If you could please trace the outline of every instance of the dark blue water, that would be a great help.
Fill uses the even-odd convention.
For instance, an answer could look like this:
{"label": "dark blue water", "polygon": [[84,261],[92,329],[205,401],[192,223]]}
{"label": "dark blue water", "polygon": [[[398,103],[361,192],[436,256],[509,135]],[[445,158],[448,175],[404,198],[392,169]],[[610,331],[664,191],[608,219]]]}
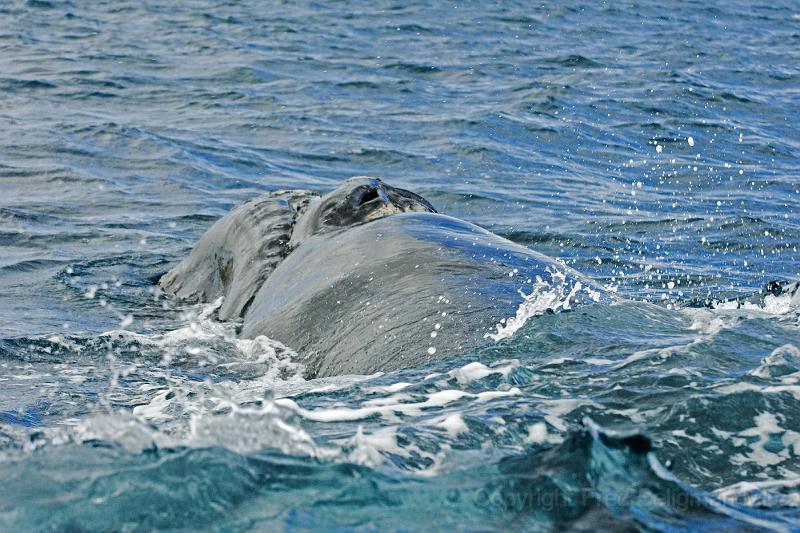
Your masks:
{"label": "dark blue water", "polygon": [[[769,280],[797,280],[800,237],[800,7],[796,2],[520,3],[328,2],[74,2],[0,1],[0,529],[7,530],[489,530],[799,530],[800,518],[800,305],[784,296],[745,306],[692,307],[754,293]],[[441,210],[555,257],[616,290],[626,303],[531,317],[514,335],[455,359],[384,375],[304,380],[291,351],[267,339],[237,340],[232,326],[213,321],[213,309],[171,302],[154,290],[154,281],[186,254],[199,235],[236,203],[278,187],[326,190],[352,175],[371,175],[422,194]]]}

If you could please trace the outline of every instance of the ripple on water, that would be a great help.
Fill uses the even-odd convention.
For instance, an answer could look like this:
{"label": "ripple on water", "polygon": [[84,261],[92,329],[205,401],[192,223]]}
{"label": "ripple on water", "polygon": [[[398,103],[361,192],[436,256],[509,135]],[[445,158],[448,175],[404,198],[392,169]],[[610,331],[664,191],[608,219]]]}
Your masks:
{"label": "ripple on water", "polygon": [[[299,3],[271,10],[256,2],[94,3],[30,0],[0,6],[0,130],[0,478],[0,528],[5,529],[291,529],[465,529],[793,529],[798,520],[798,304],[787,297],[752,296],[768,281],[798,279],[798,136],[794,123],[799,64],[795,7],[782,0],[762,6],[652,4],[636,7],[575,2],[535,5],[372,3],[352,9]],[[469,354],[398,372],[307,381],[292,350],[266,338],[237,340],[235,326],[215,323],[212,310],[166,301],[152,286],[210,224],[237,203],[266,190],[293,188],[329,189],[342,178],[366,173],[421,193],[440,209],[566,262],[629,300],[613,305],[564,306],[569,292],[533,291],[518,314],[492,330],[501,339]]]}

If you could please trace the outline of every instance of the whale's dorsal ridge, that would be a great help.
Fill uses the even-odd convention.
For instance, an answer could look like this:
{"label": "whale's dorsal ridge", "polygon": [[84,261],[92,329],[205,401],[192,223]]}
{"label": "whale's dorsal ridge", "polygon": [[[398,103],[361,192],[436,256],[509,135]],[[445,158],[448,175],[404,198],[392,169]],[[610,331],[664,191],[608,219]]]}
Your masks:
{"label": "whale's dorsal ridge", "polygon": [[224,297],[218,316],[223,320],[237,319],[243,316],[258,289],[283,258],[291,251],[289,244],[296,221],[319,195],[308,190],[282,190],[263,194],[238,206],[218,221],[204,234],[188,257],[159,279],[159,284],[163,290],[185,300],[195,302],[212,302],[220,297]]}

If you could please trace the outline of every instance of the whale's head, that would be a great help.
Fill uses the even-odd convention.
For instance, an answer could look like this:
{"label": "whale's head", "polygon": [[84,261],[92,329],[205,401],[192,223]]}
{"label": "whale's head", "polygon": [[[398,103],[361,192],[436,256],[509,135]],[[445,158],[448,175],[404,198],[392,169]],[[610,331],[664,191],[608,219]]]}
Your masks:
{"label": "whale's head", "polygon": [[297,221],[292,234],[291,245],[295,245],[312,236],[322,234],[401,213],[416,212],[436,212],[433,206],[422,197],[410,191],[390,186],[376,178],[362,177],[354,177],[346,181],[338,188],[327,194],[311,205],[307,209]]}

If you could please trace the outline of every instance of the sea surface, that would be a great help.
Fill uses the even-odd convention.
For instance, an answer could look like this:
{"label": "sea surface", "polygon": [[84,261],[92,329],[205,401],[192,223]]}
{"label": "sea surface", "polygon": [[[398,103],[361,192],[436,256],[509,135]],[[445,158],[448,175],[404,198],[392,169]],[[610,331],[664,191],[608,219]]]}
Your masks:
{"label": "sea surface", "polygon": [[[772,280],[800,280],[800,4],[794,1],[532,2],[391,1],[343,2],[0,0],[0,531],[308,531],[526,531],[581,530],[710,531],[800,531],[800,306],[787,295],[758,297],[743,305],[723,301],[751,297]],[[239,340],[235,325],[215,321],[214,306],[174,302],[155,289],[156,279],[187,254],[200,234],[235,205],[266,190],[296,188],[327,191],[354,174],[374,176],[424,195],[436,208],[563,261],[616,292],[620,302],[557,313],[527,313],[522,327],[463,355],[392,373],[307,380],[293,350],[267,338]]]}

